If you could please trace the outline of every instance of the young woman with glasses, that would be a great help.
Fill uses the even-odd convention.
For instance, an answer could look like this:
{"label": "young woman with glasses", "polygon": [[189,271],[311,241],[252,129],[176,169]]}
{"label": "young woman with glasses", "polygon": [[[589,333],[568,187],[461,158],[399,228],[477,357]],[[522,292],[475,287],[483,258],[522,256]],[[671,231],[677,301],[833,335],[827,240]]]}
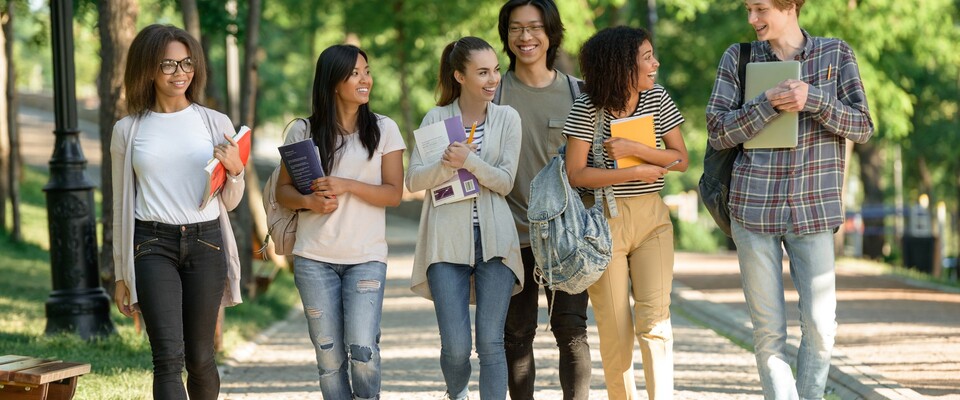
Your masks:
{"label": "young woman with glasses", "polygon": [[[143,29],[131,43],[124,79],[129,115],[115,124],[111,143],[116,281],[115,302],[121,313],[129,317],[141,312],[151,347],[154,367],[153,396],[157,399],[180,399],[213,400],[218,398],[220,380],[214,356],[214,331],[220,307],[241,303],[239,261],[235,240],[227,213],[239,203],[244,191],[244,168],[233,136],[234,126],[226,115],[196,104],[196,99],[203,91],[206,79],[204,54],[199,43],[184,30],[172,26],[152,25]],[[212,156],[220,161],[228,173],[225,186],[217,200],[200,209],[207,178],[204,168]],[[185,391],[181,375],[185,366],[188,377]]]}

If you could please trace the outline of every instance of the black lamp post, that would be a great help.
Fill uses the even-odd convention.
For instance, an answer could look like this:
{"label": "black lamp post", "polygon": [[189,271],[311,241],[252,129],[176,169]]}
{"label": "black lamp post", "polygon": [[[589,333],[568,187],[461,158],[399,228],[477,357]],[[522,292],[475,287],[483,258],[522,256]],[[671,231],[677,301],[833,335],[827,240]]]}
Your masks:
{"label": "black lamp post", "polygon": [[51,22],[54,74],[55,129],[56,141],[50,164],[50,179],[45,187],[50,240],[50,253],[53,289],[46,303],[47,326],[45,330],[47,334],[66,332],[75,333],[86,339],[96,336],[105,336],[116,332],[110,317],[110,301],[99,283],[93,191],[94,186],[85,174],[86,162],[79,141],[75,87],[72,29],[73,9],[72,0],[51,0]]}

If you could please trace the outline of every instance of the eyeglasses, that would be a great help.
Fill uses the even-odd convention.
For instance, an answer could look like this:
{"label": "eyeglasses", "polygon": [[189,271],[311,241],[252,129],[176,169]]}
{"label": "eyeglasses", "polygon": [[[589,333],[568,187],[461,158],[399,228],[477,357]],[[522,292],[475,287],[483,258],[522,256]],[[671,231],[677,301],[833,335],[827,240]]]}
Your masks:
{"label": "eyeglasses", "polygon": [[178,67],[185,73],[189,73],[194,72],[194,64],[192,59],[188,57],[183,59],[179,61],[171,60],[165,60],[161,61],[160,65],[160,69],[162,73],[167,75],[171,75],[175,74]]}
{"label": "eyeglasses", "polygon": [[532,36],[537,36],[543,33],[544,29],[544,25],[533,25],[531,26],[510,26],[508,29],[509,35],[514,36],[521,36],[525,32],[529,33]]}

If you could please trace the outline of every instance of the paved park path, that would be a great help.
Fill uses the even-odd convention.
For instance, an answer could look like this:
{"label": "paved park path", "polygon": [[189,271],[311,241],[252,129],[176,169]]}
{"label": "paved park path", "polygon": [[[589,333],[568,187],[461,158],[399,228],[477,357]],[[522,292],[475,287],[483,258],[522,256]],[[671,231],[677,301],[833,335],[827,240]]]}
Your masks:
{"label": "paved park path", "polygon": [[[960,290],[884,274],[878,266],[853,260],[840,261],[837,271],[839,328],[828,390],[843,399],[923,399],[960,400]],[[673,298],[677,399],[759,399],[760,395],[754,356],[725,337],[749,346],[752,340],[735,254],[708,255],[678,253]],[[383,399],[438,399],[444,390],[439,368],[439,337],[431,303],[413,294],[408,288],[416,221],[388,214],[388,240],[391,246],[383,321]],[[314,357],[302,314],[293,309],[290,317],[262,333],[260,337],[231,353],[223,369],[223,399],[303,399],[319,397]],[[20,118],[23,161],[30,166],[45,169],[52,153],[53,139],[53,114],[40,108],[21,107]],[[551,333],[543,331],[547,314],[541,309],[541,327],[535,343],[538,364],[537,393],[538,399],[560,399],[556,353]],[[81,144],[88,163],[87,176],[99,186],[100,151],[96,124],[80,120]],[[592,399],[605,399],[596,330],[591,316],[590,336],[593,355]],[[791,314],[788,347],[795,351],[799,337],[795,293],[786,273],[785,278],[787,307]],[[639,352],[634,355],[639,385],[643,384]],[[475,366],[472,393],[477,399]],[[641,385],[641,398],[646,398]]]}

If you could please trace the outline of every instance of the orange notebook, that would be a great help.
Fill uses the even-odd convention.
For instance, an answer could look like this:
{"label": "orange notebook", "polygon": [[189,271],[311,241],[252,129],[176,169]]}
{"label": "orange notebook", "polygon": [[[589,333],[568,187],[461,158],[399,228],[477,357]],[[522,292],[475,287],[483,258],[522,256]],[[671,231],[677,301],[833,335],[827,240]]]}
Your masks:
{"label": "orange notebook", "polygon": [[[656,137],[654,129],[654,116],[652,113],[618,119],[611,121],[611,136],[623,138],[644,144],[653,148],[657,147]],[[615,160],[616,168],[626,168],[646,163],[636,157],[631,156]]]}
{"label": "orange notebook", "polygon": [[[227,174],[226,170],[218,159],[214,158],[207,165],[204,170],[208,176],[207,182],[203,198],[200,204],[200,210],[203,210],[222,190],[226,182]],[[251,149],[251,130],[246,126],[241,126],[237,134],[232,137],[237,142],[240,158],[244,166],[247,164]]]}

